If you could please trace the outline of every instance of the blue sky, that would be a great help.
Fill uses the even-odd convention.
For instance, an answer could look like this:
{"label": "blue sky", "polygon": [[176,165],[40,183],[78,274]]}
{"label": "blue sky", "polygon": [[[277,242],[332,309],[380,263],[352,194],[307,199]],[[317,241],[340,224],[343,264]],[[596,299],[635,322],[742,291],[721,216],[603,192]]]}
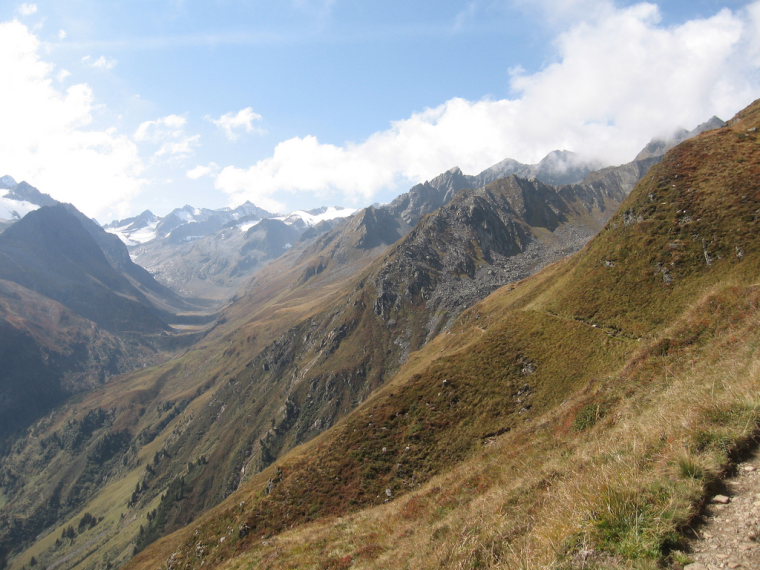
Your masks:
{"label": "blue sky", "polygon": [[207,207],[234,205],[248,199],[266,208],[283,211],[333,204],[356,207],[388,200],[415,183],[457,164],[472,174],[507,156],[533,163],[555,148],[564,148],[611,163],[627,162],[651,137],[696,124],[717,113],[725,119],[760,95],[760,1],[700,0],[650,3],[604,0],[287,0],[41,1],[0,3],[0,71],[13,88],[0,91],[0,170],[31,183],[104,222],[149,208],[160,214],[185,203]]}

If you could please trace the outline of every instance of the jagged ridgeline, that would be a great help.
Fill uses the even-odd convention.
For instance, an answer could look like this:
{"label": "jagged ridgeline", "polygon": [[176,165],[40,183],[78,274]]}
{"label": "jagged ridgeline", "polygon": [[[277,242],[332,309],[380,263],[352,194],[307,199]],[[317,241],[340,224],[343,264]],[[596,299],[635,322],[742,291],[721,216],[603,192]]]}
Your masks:
{"label": "jagged ridgeline", "polygon": [[522,282],[499,290],[463,314],[454,326],[409,358],[390,382],[333,428],[277,462],[187,528],[156,543],[131,561],[130,568],[455,567],[655,567],[664,560],[681,561],[679,532],[690,522],[710,485],[757,434],[760,415],[758,357],[760,308],[760,186],[760,104],[755,103],[724,127],[681,144],[652,169],[602,231],[580,254],[558,263]]}
{"label": "jagged ridgeline", "polygon": [[[516,177],[511,173],[582,177],[591,170],[567,153],[553,153],[534,168],[506,160],[474,177],[454,169],[415,187],[387,206],[367,208],[335,229],[323,228],[257,275],[248,290],[226,310],[215,329],[193,350],[162,367],[142,370],[59,410],[54,418],[36,425],[33,437],[18,441],[6,460],[5,492],[11,499],[4,508],[9,523],[3,541],[7,549],[17,550],[47,527],[54,530],[33,547],[38,561],[65,557],[69,566],[121,561],[164,534],[182,526],[236,490],[245,480],[297,445],[324,431],[390,378],[409,355],[451,324],[462,310],[501,285],[527,275],[580,246],[601,227],[640,176],[656,159],[651,158],[590,174],[587,183],[556,187]],[[260,252],[285,224],[265,219],[241,235]],[[95,448],[102,437],[127,444],[98,465],[82,458],[103,456]],[[169,231],[147,213],[117,226],[141,232],[154,225],[157,233]],[[86,512],[103,523],[72,536],[69,530]],[[79,545],[97,535],[100,546],[83,553]],[[28,482],[23,473],[38,473],[41,477]],[[189,221],[187,232],[198,233],[197,223]],[[80,434],[79,425],[95,426]],[[203,215],[185,208],[179,213]],[[120,516],[115,524],[106,513]],[[295,237],[286,233],[280,243]],[[54,541],[59,530],[67,535]],[[77,446],[65,444],[74,437]]]}
{"label": "jagged ridgeline", "polygon": [[[548,418],[566,417],[555,406],[624,362],[647,335],[576,313],[571,304],[536,309],[560,291],[567,294],[578,289],[568,272],[575,262],[559,263],[511,291],[502,289],[460,318],[461,312],[504,285],[526,277],[583,246],[613,214],[632,187],[658,158],[647,155],[628,165],[589,173],[583,183],[557,186],[512,175],[537,173],[509,160],[473,177],[454,168],[385,206],[366,209],[340,225],[295,248],[259,272],[203,340],[186,353],[162,365],[126,375],[62,408],[40,422],[4,456],[2,545],[16,569],[32,562],[59,568],[99,568],[119,565],[148,546],[136,560],[147,567],[209,567],[240,551],[250,552],[240,564],[273,566],[254,557],[271,555],[258,539],[330,515],[376,516],[365,509],[381,503],[395,510],[408,492],[417,497],[440,476],[457,477],[457,469],[480,469],[483,449],[494,451],[527,430],[548,434],[537,427]],[[326,524],[321,545],[283,559],[282,566],[333,566],[361,560],[379,567],[400,566],[383,558],[397,550],[375,538],[341,546],[340,530]],[[407,526],[442,524],[410,509]],[[154,540],[197,520],[204,524],[149,547]],[[623,270],[622,260],[606,256],[603,270]],[[587,271],[589,295],[606,281]],[[676,272],[664,266],[672,282],[657,274],[667,291],[674,290]],[[566,154],[555,153],[543,165],[570,160]],[[590,428],[604,412],[584,412]],[[441,515],[457,513],[456,503],[442,504]],[[429,555],[413,566],[437,565]],[[402,541],[396,553],[405,557]]]}

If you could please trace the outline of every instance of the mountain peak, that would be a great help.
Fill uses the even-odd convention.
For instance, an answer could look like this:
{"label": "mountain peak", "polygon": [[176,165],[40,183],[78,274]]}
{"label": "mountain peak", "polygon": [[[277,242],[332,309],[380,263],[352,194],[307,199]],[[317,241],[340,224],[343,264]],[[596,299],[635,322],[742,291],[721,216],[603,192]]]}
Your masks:
{"label": "mountain peak", "polygon": [[11,189],[15,188],[18,184],[12,176],[6,175],[1,177],[0,178],[0,188],[5,189]]}
{"label": "mountain peak", "polygon": [[685,140],[698,135],[704,132],[725,126],[727,123],[716,116],[710,118],[690,131],[683,128],[679,128],[669,136],[665,137],[658,137],[654,138],[640,151],[634,160],[639,160],[664,155],[667,150],[669,150]]}

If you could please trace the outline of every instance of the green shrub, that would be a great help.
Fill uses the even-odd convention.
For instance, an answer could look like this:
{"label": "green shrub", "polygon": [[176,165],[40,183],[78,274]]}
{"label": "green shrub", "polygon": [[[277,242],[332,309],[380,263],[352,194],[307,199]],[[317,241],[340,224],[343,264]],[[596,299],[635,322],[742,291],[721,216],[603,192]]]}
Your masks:
{"label": "green shrub", "polygon": [[575,419],[573,426],[576,431],[582,431],[593,427],[599,420],[603,418],[606,412],[605,411],[600,404],[589,404],[579,411]]}

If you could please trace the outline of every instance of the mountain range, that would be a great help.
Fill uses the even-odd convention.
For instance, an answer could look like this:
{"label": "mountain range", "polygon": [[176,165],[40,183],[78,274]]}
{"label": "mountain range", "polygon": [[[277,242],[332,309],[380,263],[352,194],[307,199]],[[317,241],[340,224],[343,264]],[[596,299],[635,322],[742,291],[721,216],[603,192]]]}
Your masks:
{"label": "mountain range", "polygon": [[[722,473],[754,443],[760,421],[756,395],[760,252],[757,242],[760,102],[755,103],[724,127],[679,145],[648,173],[597,237],[582,251],[517,284],[508,285],[466,311],[453,326],[412,356],[394,377],[341,422],[241,485],[228,499],[186,527],[137,555],[127,568],[358,567],[640,568],[676,567],[688,559],[683,531],[691,524]],[[168,494],[158,507],[153,521],[193,500],[194,466],[183,473],[182,493]]]}
{"label": "mountain range", "polygon": [[[200,304],[180,297],[127,264],[126,249],[64,205],[40,208],[0,234],[0,250],[9,231],[8,252],[35,251],[46,239],[60,242],[45,270],[79,277],[83,284],[70,287],[96,298],[101,284],[121,298],[93,313],[50,285],[32,289],[34,264],[8,276],[7,296],[22,287],[30,308],[10,300],[4,306],[31,313],[36,294],[59,304],[119,340],[136,333],[142,348],[162,338],[163,361],[88,387],[78,398],[62,401],[2,451],[0,548],[10,567],[102,568],[123,565],[138,568],[247,567],[428,567],[572,564],[581,559],[606,567],[665,557],[673,548],[664,539],[685,520],[682,512],[658,519],[644,505],[696,504],[701,483],[722,468],[756,410],[735,400],[736,386],[715,392],[728,418],[713,437],[710,410],[688,408],[688,394],[702,394],[699,374],[712,361],[726,361],[724,329],[729,326],[738,350],[750,350],[758,256],[756,241],[758,104],[724,127],[677,143],[651,144],[629,165],[596,169],[558,151],[530,169],[508,159],[474,177],[453,168],[385,205],[369,207],[346,218],[299,224],[281,219],[248,219],[214,229],[213,215],[185,208],[185,221],[147,243],[184,247],[221,240],[224,231],[238,235],[234,256],[258,252],[233,301],[204,326]],[[682,486],[661,487],[664,466],[698,463],[703,479],[687,476]],[[147,213],[114,226],[138,233],[163,222]],[[644,430],[669,405],[693,422],[654,423],[662,431]],[[583,478],[591,460],[615,482],[604,489]],[[662,438],[675,442],[651,468],[644,460]],[[628,453],[642,468],[623,473],[610,457]],[[551,510],[557,496],[572,496],[578,512]],[[644,445],[630,452],[620,434],[633,428]],[[604,518],[622,492],[622,521]],[[699,445],[678,445],[706,432]],[[631,517],[645,522],[633,529],[623,523]],[[474,537],[466,549],[456,537]],[[211,234],[190,241],[203,227]]]}

